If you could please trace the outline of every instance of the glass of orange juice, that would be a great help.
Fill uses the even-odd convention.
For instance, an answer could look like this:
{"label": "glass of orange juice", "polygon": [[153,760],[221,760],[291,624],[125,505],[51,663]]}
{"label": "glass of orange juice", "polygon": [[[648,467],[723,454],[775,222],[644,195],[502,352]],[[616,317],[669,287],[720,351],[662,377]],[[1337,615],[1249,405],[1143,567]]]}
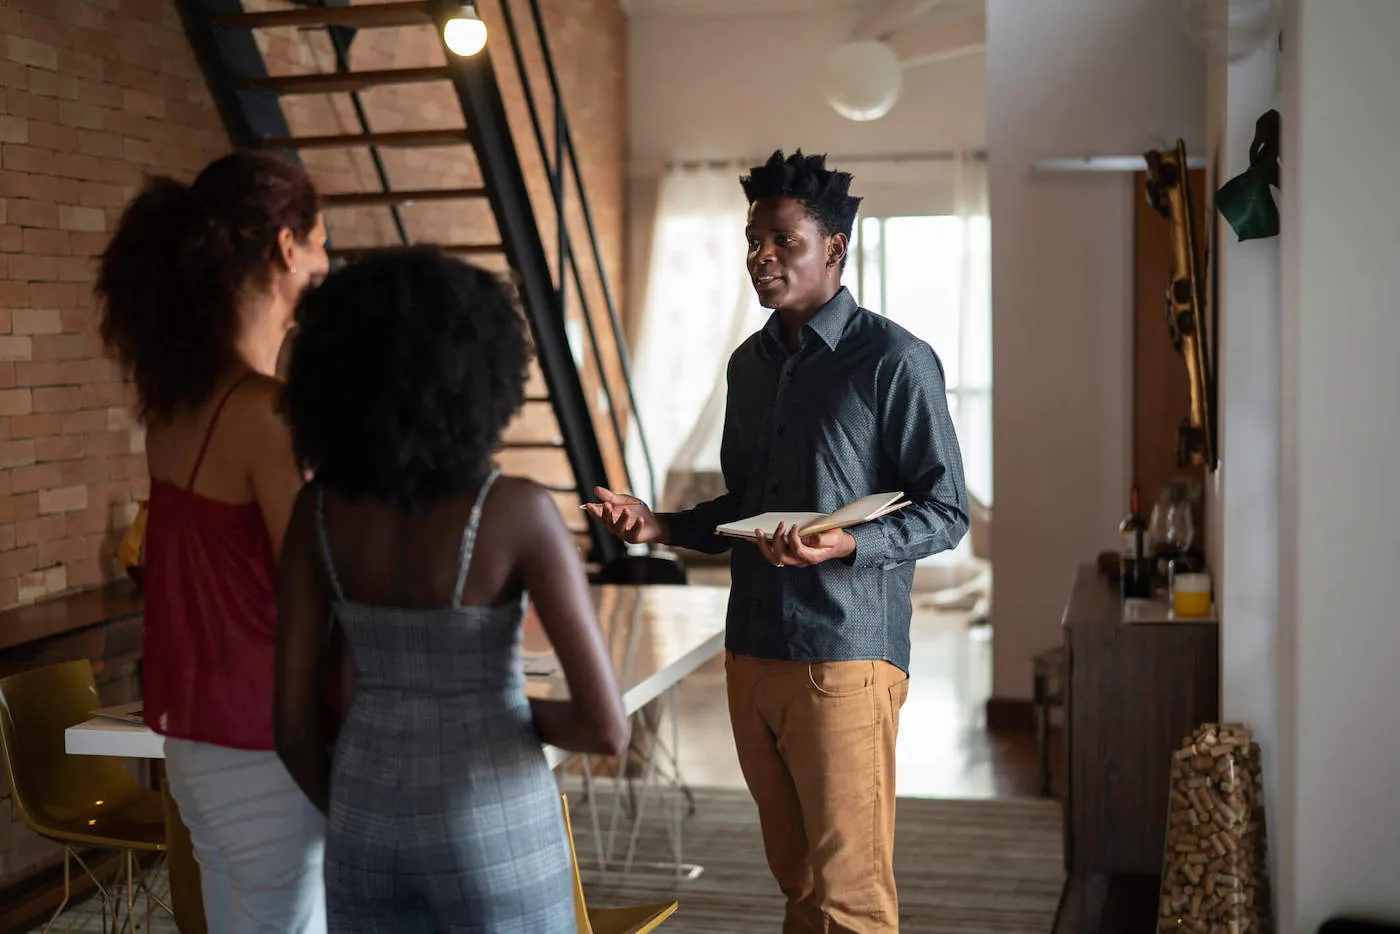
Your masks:
{"label": "glass of orange juice", "polygon": [[1206,573],[1179,573],[1175,575],[1173,593],[1173,605],[1176,616],[1186,618],[1199,618],[1208,616],[1211,608],[1211,582],[1210,575]]}

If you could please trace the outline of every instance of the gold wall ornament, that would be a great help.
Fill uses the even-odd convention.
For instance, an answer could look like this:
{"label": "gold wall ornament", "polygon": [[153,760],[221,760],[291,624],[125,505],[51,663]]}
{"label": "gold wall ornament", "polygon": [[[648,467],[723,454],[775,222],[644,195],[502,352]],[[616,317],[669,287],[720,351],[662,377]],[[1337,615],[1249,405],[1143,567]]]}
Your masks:
{"label": "gold wall ornament", "polygon": [[1172,273],[1166,296],[1168,329],[1174,345],[1185,363],[1189,390],[1189,411],[1178,430],[1176,450],[1178,465],[1203,464],[1211,471],[1217,466],[1216,426],[1216,393],[1208,331],[1205,326],[1201,271],[1196,262],[1195,233],[1184,141],[1178,140],[1174,151],[1150,151],[1144,154],[1147,164],[1147,196],[1152,207],[1170,222],[1172,229]]}

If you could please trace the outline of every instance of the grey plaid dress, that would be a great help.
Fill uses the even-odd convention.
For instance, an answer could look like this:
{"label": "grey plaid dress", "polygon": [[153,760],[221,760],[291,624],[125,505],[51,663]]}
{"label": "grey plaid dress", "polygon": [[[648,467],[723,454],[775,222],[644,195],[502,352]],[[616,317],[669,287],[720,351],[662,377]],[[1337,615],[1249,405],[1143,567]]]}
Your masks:
{"label": "grey plaid dress", "polygon": [[493,472],[481,489],[463,536],[452,606],[420,611],[367,605],[347,600],[335,571],[319,499],[318,521],[323,552],[336,600],[334,608],[355,662],[355,696],[335,746],[325,865],[328,918],[330,932],[477,932],[488,934],[575,934],[571,870],[557,787],[545,761],[523,689],[524,678],[519,646],[525,600],[488,607],[465,607],[459,604],[484,501],[498,473]]}

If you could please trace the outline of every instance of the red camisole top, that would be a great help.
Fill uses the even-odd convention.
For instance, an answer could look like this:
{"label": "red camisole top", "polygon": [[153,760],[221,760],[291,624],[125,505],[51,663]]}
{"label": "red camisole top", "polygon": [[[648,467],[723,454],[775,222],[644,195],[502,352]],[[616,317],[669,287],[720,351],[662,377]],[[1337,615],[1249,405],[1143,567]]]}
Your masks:
{"label": "red camisole top", "polygon": [[193,487],[213,433],[235,383],[217,405],[191,475],[184,488],[152,478],[145,540],[143,702],[145,723],[162,735],[247,750],[273,749],[272,717],[277,609],[275,556],[258,503],[230,504],[194,493]]}

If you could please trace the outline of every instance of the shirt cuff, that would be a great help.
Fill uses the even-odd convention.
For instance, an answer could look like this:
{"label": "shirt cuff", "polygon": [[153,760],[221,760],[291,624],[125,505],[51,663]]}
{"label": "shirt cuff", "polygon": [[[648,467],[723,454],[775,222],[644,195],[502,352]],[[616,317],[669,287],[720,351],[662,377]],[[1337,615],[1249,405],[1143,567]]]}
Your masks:
{"label": "shirt cuff", "polygon": [[868,569],[881,567],[887,563],[890,554],[888,540],[881,522],[869,522],[847,530],[856,541],[855,551],[852,556],[852,566],[857,569]]}

